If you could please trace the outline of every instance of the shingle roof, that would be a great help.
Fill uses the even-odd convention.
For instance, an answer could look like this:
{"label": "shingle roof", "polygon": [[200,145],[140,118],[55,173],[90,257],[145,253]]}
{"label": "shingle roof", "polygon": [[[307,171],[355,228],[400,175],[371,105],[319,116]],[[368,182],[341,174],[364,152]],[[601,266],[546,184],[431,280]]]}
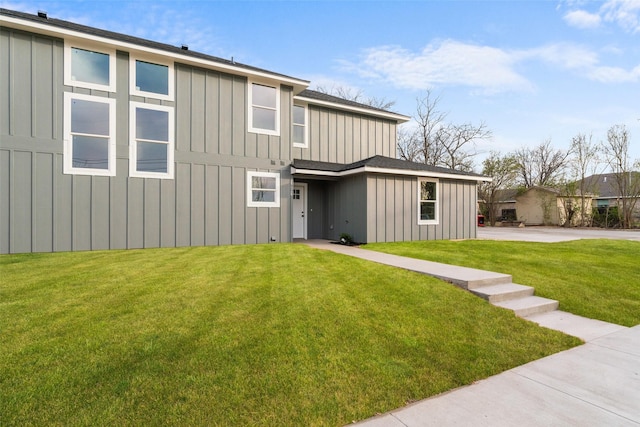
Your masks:
{"label": "shingle roof", "polygon": [[136,37],[120,33],[100,29],[49,17],[47,18],[27,13],[0,8],[0,15],[17,18],[50,26],[114,40],[133,44],[148,48],[156,49],[164,51],[168,53],[176,54],[218,63],[243,69],[250,71],[265,73],[289,79],[301,80],[300,79],[282,74],[251,66],[233,61],[190,50],[185,50],[180,47]]}
{"label": "shingle roof", "polygon": [[354,107],[359,108],[382,112],[390,113],[390,111],[375,107],[369,105],[346,99],[331,95],[321,92],[309,89],[305,89],[296,96],[308,98],[323,101]]}
{"label": "shingle roof", "polygon": [[[586,192],[595,194],[600,198],[613,198],[618,197],[618,191],[616,179],[616,175],[612,173],[607,174],[598,174],[589,176],[584,179],[586,186]],[[640,179],[640,172],[631,172],[632,179]],[[580,181],[578,181],[579,186]]]}
{"label": "shingle roof", "polygon": [[298,159],[294,159],[292,165],[298,169],[303,169],[332,172],[341,172],[355,169],[366,166],[383,169],[390,169],[429,172],[440,174],[457,175],[479,178],[483,178],[485,176],[476,173],[460,171],[418,163],[378,155],[363,160],[348,164],[332,163]]}

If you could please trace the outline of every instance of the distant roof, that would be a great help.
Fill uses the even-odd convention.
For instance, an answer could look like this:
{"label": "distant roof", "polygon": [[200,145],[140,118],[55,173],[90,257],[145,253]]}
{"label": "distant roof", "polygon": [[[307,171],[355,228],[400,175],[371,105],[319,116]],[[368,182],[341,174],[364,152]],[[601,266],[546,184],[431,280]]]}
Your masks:
{"label": "distant roof", "polygon": [[0,15],[8,17],[18,18],[23,20],[90,35],[133,44],[148,48],[161,50],[171,54],[178,55],[200,59],[254,72],[264,73],[283,78],[298,80],[308,85],[309,82],[292,77],[226,59],[190,50],[183,49],[182,46],[174,46],[124,34],[100,29],[50,17],[41,17],[36,14],[32,14],[0,8]]}
{"label": "distant roof", "polygon": [[[614,198],[618,197],[618,191],[616,179],[616,174],[611,173],[607,174],[596,174],[585,178],[584,180],[586,184],[586,191],[590,193],[596,194],[598,198]],[[630,177],[633,179],[640,179],[640,172],[630,172]],[[581,181],[577,181],[578,185],[579,185]]]}
{"label": "distant roof", "polygon": [[351,171],[355,171],[361,168],[367,169],[386,170],[393,170],[401,172],[419,172],[410,174],[415,175],[439,176],[480,181],[489,180],[489,178],[479,174],[432,166],[422,163],[417,163],[378,155],[363,160],[347,164],[314,161],[298,159],[294,159],[292,165],[296,169],[310,171],[326,172],[332,175],[346,174]]}
{"label": "distant roof", "polygon": [[498,189],[500,190],[496,190],[496,200],[500,202],[514,202],[516,197],[518,194],[520,190],[518,189]]}

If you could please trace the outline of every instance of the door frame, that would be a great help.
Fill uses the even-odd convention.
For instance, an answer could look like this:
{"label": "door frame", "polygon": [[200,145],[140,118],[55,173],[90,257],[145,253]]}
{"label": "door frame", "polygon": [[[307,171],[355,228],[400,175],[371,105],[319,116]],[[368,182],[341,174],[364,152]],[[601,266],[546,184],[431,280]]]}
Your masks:
{"label": "door frame", "polygon": [[296,182],[294,181],[291,195],[292,199],[291,208],[292,215],[291,232],[292,239],[301,237],[293,237],[294,226],[293,222],[295,221],[294,216],[294,207],[293,190],[297,187],[302,188],[302,199],[304,216],[303,219],[303,239],[307,240],[308,206],[308,183]]}

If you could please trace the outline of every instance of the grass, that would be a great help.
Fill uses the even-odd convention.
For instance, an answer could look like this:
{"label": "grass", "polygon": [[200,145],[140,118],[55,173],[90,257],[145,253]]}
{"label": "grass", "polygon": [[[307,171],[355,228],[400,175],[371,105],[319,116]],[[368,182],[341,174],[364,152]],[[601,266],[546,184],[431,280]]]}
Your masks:
{"label": "grass", "polygon": [[583,240],[555,243],[512,242],[483,240],[408,242],[365,245],[368,249],[432,261],[483,269],[512,275],[514,282],[535,287],[536,295],[558,300],[560,304],[560,309],[575,314],[627,326],[640,325],[640,282],[639,278],[640,242],[601,239],[597,240]]}
{"label": "grass", "polygon": [[579,340],[526,322],[449,284],[417,274],[294,244],[11,255],[0,256],[0,418],[2,426],[22,425],[344,425],[480,379],[579,344]]}

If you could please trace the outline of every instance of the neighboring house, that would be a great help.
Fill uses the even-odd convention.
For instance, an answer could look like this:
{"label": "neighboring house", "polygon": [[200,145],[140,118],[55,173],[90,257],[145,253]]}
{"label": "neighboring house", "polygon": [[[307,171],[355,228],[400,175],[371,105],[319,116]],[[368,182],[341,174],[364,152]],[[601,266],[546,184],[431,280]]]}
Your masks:
{"label": "neighboring house", "polygon": [[[503,220],[510,221],[515,221],[527,225],[564,225],[569,214],[569,212],[574,211],[570,223],[577,226],[580,221],[579,215],[574,215],[581,204],[581,200],[580,196],[571,196],[561,195],[560,191],[554,188],[536,186],[522,191],[514,190],[503,190],[502,196],[507,200],[502,200],[502,212]],[[589,213],[591,209],[591,197],[586,200],[586,209]]]}
{"label": "neighboring house", "polygon": [[288,242],[296,238],[338,239],[341,233],[349,233],[357,242],[476,238],[476,186],[483,176],[395,160],[397,127],[409,117],[308,90],[308,81],[176,47],[37,15],[0,9],[0,253],[34,252]]}
{"label": "neighboring house", "polygon": [[[594,194],[593,201],[593,205],[600,210],[605,210],[610,207],[617,206],[621,203],[621,199],[615,174],[610,173],[608,174],[598,174],[589,176],[584,179],[585,185],[585,189],[590,193]],[[640,172],[631,172],[629,176],[629,184],[640,181]],[[640,203],[636,203],[634,213],[636,218],[640,218]],[[580,185],[581,181],[578,181],[577,185]]]}

